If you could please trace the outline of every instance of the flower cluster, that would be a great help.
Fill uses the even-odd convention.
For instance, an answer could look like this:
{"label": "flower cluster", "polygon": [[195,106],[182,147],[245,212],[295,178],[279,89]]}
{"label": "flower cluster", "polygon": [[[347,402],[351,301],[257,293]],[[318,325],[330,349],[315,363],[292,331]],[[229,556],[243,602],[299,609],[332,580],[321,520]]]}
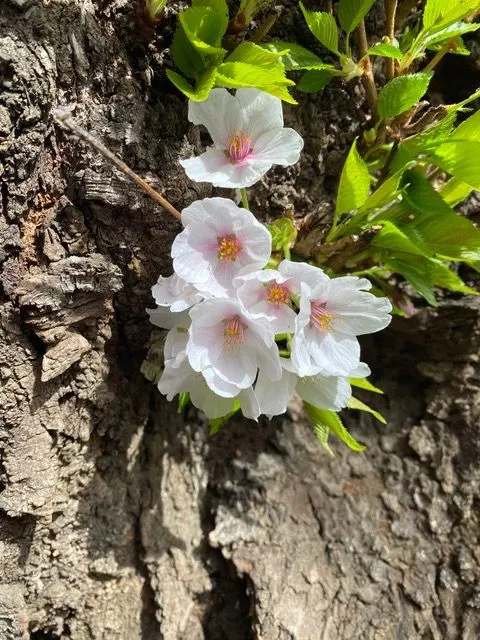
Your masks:
{"label": "flower cluster", "polygon": [[[266,227],[257,221],[251,212],[228,199],[217,197],[196,201],[181,212],[183,231],[175,238],[172,249],[174,275],[160,278],[151,291],[158,308],[149,311],[151,323],[168,330],[164,351],[164,369],[158,384],[159,389],[170,400],[178,394],[189,393],[190,401],[211,419],[220,418],[240,409],[246,417],[256,419],[262,414],[270,416],[282,414],[295,391],[306,402],[330,411],[337,411],[346,406],[352,394],[348,378],[369,376],[368,366],[361,362],[357,336],[378,331],[389,324],[391,307],[387,298],[377,298],[367,291],[372,287],[368,280],[351,276],[331,279],[318,267],[285,259],[279,263],[272,260],[272,238]],[[189,117],[194,123],[207,125],[215,146],[200,156],[181,162],[191,178],[211,181],[214,185],[243,188],[254,183],[275,163],[285,165],[296,163],[303,144],[301,137],[291,129],[284,129],[280,100],[253,89],[241,89],[233,96],[223,89],[214,89],[205,103],[189,103]]]}

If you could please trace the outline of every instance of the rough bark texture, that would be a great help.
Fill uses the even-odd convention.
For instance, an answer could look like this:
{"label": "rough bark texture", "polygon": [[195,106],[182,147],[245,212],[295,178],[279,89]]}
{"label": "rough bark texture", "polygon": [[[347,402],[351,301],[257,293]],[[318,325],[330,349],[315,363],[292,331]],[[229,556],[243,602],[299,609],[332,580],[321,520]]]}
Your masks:
{"label": "rough bark texture", "polygon": [[[3,0],[0,9],[0,165],[2,216],[0,223],[0,474],[0,640],[52,638],[146,640],[219,640],[476,639],[480,637],[479,454],[479,302],[471,297],[447,302],[364,342],[369,360],[386,395],[377,403],[389,419],[388,427],[376,427],[368,417],[348,426],[370,447],[362,456],[337,445],[334,460],[324,454],[295,406],[287,418],[257,424],[238,420],[212,439],[195,411],[179,417],[139,372],[151,331],[143,308],[152,304],[148,292],[160,272],[169,273],[168,248],[177,229],[175,222],[82,144],[74,142],[53,126],[49,113],[58,105],[73,105],[76,121],[95,133],[180,208],[212,192],[187,180],[176,162],[202,143],[187,123],[185,101],[173,91],[162,76],[162,37],[168,42],[174,22],[175,3],[151,47],[133,29],[135,9],[131,0]],[[274,216],[286,205],[327,214],[346,150],[365,120],[360,87],[335,85],[285,116],[307,140],[300,166],[272,171],[253,199],[257,209]],[[281,36],[305,31],[294,11],[288,11]]]}

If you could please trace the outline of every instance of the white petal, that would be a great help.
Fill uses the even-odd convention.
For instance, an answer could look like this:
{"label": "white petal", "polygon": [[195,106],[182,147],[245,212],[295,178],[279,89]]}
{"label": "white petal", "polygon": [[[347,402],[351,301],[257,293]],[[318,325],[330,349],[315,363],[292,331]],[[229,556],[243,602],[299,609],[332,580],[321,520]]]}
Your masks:
{"label": "white petal", "polygon": [[283,127],[283,119],[282,104],[280,99],[257,89],[251,88],[242,88],[237,90],[235,97],[239,104],[243,115],[245,129],[250,136],[255,140],[265,131],[269,129]]}
{"label": "white petal", "polygon": [[350,290],[349,292],[342,292],[342,295],[338,294],[330,299],[327,306],[328,310],[334,312],[336,317],[334,324],[335,330],[354,335],[360,335],[377,332],[389,325],[391,318],[389,314],[392,308],[390,301],[386,298],[378,298],[369,293],[361,291]]}
{"label": "white petal", "polygon": [[191,377],[194,375],[191,368],[185,360],[178,366],[173,366],[172,363],[167,361],[164,368],[162,375],[158,383],[158,388],[161,393],[165,395],[170,402],[176,395],[181,392],[187,391],[190,385]]}
{"label": "white petal", "polygon": [[280,415],[284,413],[295,389],[297,378],[296,374],[283,369],[281,379],[273,382],[267,375],[259,374],[255,387],[255,391],[260,407],[261,413],[269,416]]}
{"label": "white petal", "polygon": [[193,124],[201,124],[205,126],[209,132],[216,146],[224,149],[228,147],[228,141],[231,131],[236,129],[241,121],[241,115],[238,102],[225,88],[216,88],[211,91],[207,100],[200,102],[189,101],[188,118]]}
{"label": "white petal", "polygon": [[234,404],[233,398],[229,398],[221,397],[210,390],[200,374],[198,374],[196,379],[190,388],[190,399],[195,406],[204,412],[209,419],[214,419],[222,417],[226,415],[232,411]]}
{"label": "white petal", "polygon": [[212,270],[209,262],[203,254],[198,249],[193,246],[191,229],[187,228],[176,236],[172,245],[171,252],[174,270],[182,279],[191,284],[206,282],[211,275]]}
{"label": "white petal", "polygon": [[321,333],[313,328],[308,328],[307,341],[310,355],[313,364],[318,365],[319,369],[318,373],[325,375],[336,376],[348,376],[352,370],[358,367],[360,355],[360,349],[358,341],[355,337],[343,334],[327,333]]}
{"label": "white petal", "polygon": [[317,407],[332,411],[338,411],[346,406],[351,396],[351,386],[345,378],[339,377],[329,377],[317,375],[305,378],[299,378],[297,384],[296,389],[303,400]]}
{"label": "white petal", "polygon": [[295,292],[298,296],[301,293],[300,288],[301,283],[306,284],[312,291],[317,285],[323,281],[328,281],[329,277],[319,268],[302,262],[293,262],[289,260],[283,260],[278,267],[278,271],[286,278],[292,279],[288,286],[295,286]]}
{"label": "white petal", "polygon": [[371,375],[371,371],[369,367],[366,363],[360,362],[358,366],[353,370],[349,372],[348,377],[355,378],[365,378]]}
{"label": "white petal", "polygon": [[146,309],[152,324],[163,329],[171,329],[175,327],[182,327],[187,328],[190,324],[190,318],[187,311],[183,311],[178,313],[174,313],[167,309],[163,308],[159,308],[155,309]]}
{"label": "white petal", "polygon": [[196,157],[179,161],[189,178],[197,182],[208,182],[218,187],[232,188],[238,186],[245,186],[239,183],[237,166],[231,163],[223,151],[212,147],[202,154]]}
{"label": "white petal", "polygon": [[222,397],[228,398],[232,398],[238,395],[238,390],[237,386],[230,383],[221,378],[213,367],[208,367],[202,372],[206,382],[211,391]]}
{"label": "white petal", "polygon": [[241,391],[237,398],[240,404],[241,410],[244,416],[247,418],[257,421],[258,418],[261,412],[257,398],[252,388]]}
{"label": "white petal", "polygon": [[260,136],[255,142],[253,152],[254,157],[264,161],[269,161],[276,165],[287,166],[295,164],[299,159],[301,151],[303,147],[303,139],[297,132],[292,129],[287,128],[285,129],[275,129],[267,131]]}
{"label": "white petal", "polygon": [[165,342],[164,349],[164,357],[165,361],[175,359],[180,354],[184,353],[188,339],[188,333],[183,329],[179,330],[176,326],[168,332]]}

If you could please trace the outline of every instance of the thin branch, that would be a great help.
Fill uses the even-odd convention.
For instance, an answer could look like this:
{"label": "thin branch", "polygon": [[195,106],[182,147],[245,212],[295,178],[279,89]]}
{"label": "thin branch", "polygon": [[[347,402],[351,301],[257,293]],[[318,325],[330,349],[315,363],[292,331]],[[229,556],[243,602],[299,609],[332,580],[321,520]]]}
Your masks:
{"label": "thin branch", "polygon": [[375,118],[377,109],[377,100],[378,96],[370,58],[368,55],[368,44],[364,20],[362,20],[356,32],[359,51],[359,57],[363,60],[364,72],[362,79],[368,102]]}
{"label": "thin branch", "polygon": [[121,160],[104,145],[98,140],[74,121],[69,110],[64,108],[59,108],[54,111],[52,115],[55,122],[62,128],[67,130],[88,144],[107,160],[128,177],[172,215],[177,219],[181,221],[181,216],[180,212],[142,178],[135,173]]}
{"label": "thin branch", "polygon": [[[390,43],[393,43],[395,36],[395,20],[398,0],[385,0],[386,24],[386,34],[389,39]],[[386,58],[386,69],[388,81],[394,78],[395,72],[395,60],[390,58]]]}
{"label": "thin branch", "polygon": [[455,46],[455,42],[458,37],[453,37],[447,41],[426,66],[423,71],[430,71],[434,69],[447,53],[449,53]]}

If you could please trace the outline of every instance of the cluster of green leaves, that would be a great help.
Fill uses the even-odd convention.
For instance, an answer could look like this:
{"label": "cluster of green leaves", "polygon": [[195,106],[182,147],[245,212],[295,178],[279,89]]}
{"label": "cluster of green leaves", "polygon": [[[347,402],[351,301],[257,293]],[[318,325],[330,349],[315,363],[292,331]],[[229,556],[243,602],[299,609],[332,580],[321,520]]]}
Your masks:
{"label": "cluster of green leaves", "polygon": [[307,10],[300,1],[300,6],[309,29],[322,46],[337,58],[337,64],[325,64],[317,55],[298,45],[283,41],[275,41],[263,46],[269,50],[280,54],[286,71],[305,71],[296,86],[299,90],[308,93],[320,91],[337,75],[349,80],[364,74],[366,56],[375,56],[396,60],[399,73],[405,73],[415,62],[424,57],[427,50],[436,51],[447,45],[450,52],[469,55],[461,39],[461,35],[480,28],[480,24],[472,24],[462,21],[478,8],[478,0],[427,0],[422,24],[411,30],[406,30],[400,41],[390,41],[387,37],[382,41],[371,46],[363,57],[357,60],[352,54],[350,43],[350,37],[373,5],[374,0],[339,0],[336,17],[331,13]]}
{"label": "cluster of green leaves", "polygon": [[[474,189],[480,189],[480,110],[474,113],[455,128],[454,124],[458,113],[468,102],[480,97],[480,91],[462,103],[444,108],[442,117],[417,133],[390,147],[388,154],[391,162],[384,166],[383,178],[377,181],[367,162],[361,157],[354,142],[344,165],[339,185],[334,222],[328,237],[329,241],[354,234],[361,234],[368,231],[373,238],[367,247],[354,258],[349,266],[371,276],[384,276],[391,272],[399,273],[432,305],[436,304],[434,287],[438,286],[458,292],[475,294],[448,265],[452,263],[464,263],[480,271],[480,231],[470,220],[455,212],[453,207],[460,202]],[[388,104],[399,105],[402,101],[390,88]],[[397,78],[409,84],[416,78],[412,75]],[[431,178],[439,174],[448,176],[437,183]]]}
{"label": "cluster of green leaves", "polygon": [[171,50],[173,59],[178,71],[168,70],[167,74],[172,83],[192,101],[205,101],[213,87],[239,88],[244,87],[254,87],[276,96],[287,102],[296,103],[287,89],[295,83],[287,78],[280,54],[265,49],[251,42],[241,42],[230,54],[222,44],[229,22],[228,8],[225,0],[192,0],[192,6],[179,15],[179,24],[175,33]]}

